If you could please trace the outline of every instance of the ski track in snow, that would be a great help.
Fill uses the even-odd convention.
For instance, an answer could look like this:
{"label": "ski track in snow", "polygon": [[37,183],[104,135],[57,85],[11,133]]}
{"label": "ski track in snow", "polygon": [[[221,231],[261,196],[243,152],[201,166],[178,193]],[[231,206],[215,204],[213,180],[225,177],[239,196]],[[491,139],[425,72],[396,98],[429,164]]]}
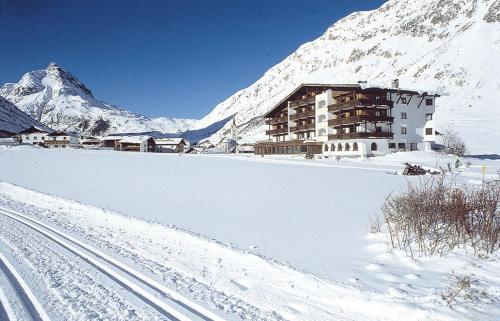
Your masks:
{"label": "ski track in snow", "polygon": [[[49,226],[20,213],[17,213],[6,208],[0,207],[0,214],[8,217],[31,228],[62,246],[72,253],[78,256],[141,298],[149,304],[162,311],[169,317],[178,320],[190,320],[186,316],[159,300],[120,275],[114,270],[118,269],[151,288],[159,293],[165,294],[174,302],[195,314],[206,320],[221,321],[224,319],[190,301],[128,266],[89,246],[62,232],[57,231]],[[91,254],[101,259],[111,266],[112,268],[106,266],[101,263],[82,251],[74,245],[84,249]],[[74,244],[67,243],[68,241]]]}
{"label": "ski track in snow", "polygon": [[[199,283],[194,279],[190,279],[168,268],[148,259],[147,255],[139,258],[136,252],[130,251],[125,247],[120,247],[108,241],[99,240],[92,235],[87,235],[84,240],[88,241],[93,240],[103,248],[126,257],[150,272],[156,274],[161,273],[164,281],[170,278],[172,283],[189,292],[194,292],[196,298],[204,300],[211,300],[210,306],[217,308],[228,314],[230,319],[273,320],[281,320],[288,319],[273,311],[262,311],[239,299],[211,289],[205,285]],[[336,313],[329,304],[319,304],[298,301],[294,295],[289,295],[286,299],[286,311],[280,311],[289,316],[295,315],[300,316],[299,320],[367,320],[367,319],[340,309]],[[47,219],[46,215],[50,214],[48,221],[53,226],[58,213],[40,213],[40,209],[19,208],[15,210],[23,210],[22,219],[18,213],[4,207],[6,203],[10,206],[13,204],[0,198],[2,206],[0,208],[0,217],[7,215],[11,219],[19,220],[20,224],[34,226],[38,233],[48,234],[47,229],[54,230],[54,228],[44,223],[43,228],[37,223],[42,216]],[[168,291],[164,286],[146,276],[142,275],[141,278],[161,292]],[[92,247],[64,233],[58,231],[59,236],[72,240],[82,247],[88,248]],[[118,264],[117,260],[97,250],[93,249],[94,256],[103,257]],[[232,280],[233,285],[242,290],[247,290],[244,280]],[[129,266],[121,265],[128,274],[134,273],[141,274]],[[67,226],[73,233],[82,231],[75,230],[76,224]],[[273,302],[265,299],[264,306],[272,306]],[[214,317],[205,319],[223,320],[220,318]],[[132,249],[135,245],[125,241]],[[58,238],[50,235],[53,240]],[[58,229],[63,227],[58,223]],[[89,258],[84,259],[88,264]],[[58,222],[64,224],[67,222]]]}
{"label": "ski track in snow", "polygon": [[[27,284],[23,279],[19,273],[4,255],[0,252],[0,270],[4,273],[13,289],[21,301],[19,305],[23,305],[33,321],[50,321],[49,317]],[[18,319],[15,315],[8,299],[4,292],[0,288],[0,316],[8,321],[14,321]]]}

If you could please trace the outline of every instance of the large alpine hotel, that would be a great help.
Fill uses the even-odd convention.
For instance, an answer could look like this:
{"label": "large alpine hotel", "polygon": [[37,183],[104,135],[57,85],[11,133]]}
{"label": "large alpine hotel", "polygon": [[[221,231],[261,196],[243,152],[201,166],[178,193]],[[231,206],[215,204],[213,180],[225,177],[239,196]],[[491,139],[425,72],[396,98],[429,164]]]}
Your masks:
{"label": "large alpine hotel", "polygon": [[438,95],[400,89],[397,81],[393,81],[391,88],[368,87],[363,84],[344,85],[324,84],[304,84],[298,87],[265,115],[268,140],[255,144],[255,154],[294,154],[310,152],[316,154],[348,156],[377,156],[397,151],[412,150],[430,150],[435,139],[434,120],[435,100]]}

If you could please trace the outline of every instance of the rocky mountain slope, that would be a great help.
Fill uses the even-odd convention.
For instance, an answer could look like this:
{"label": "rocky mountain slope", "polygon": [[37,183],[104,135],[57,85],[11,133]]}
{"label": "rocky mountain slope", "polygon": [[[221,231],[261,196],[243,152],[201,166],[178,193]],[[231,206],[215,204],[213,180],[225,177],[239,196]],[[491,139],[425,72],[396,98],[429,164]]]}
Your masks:
{"label": "rocky mountain slope", "polygon": [[46,125],[57,130],[68,130],[91,135],[99,135],[114,132],[143,132],[156,131],[164,133],[173,133],[187,130],[195,121],[190,119],[172,119],[164,117],[154,118],[148,118],[100,101],[96,100],[90,90],[81,82],[70,73],[54,63],[50,63],[46,69],[28,72],[16,83],[9,83],[0,88],[0,95],[6,98],[27,114]]}
{"label": "rocky mountain slope", "polygon": [[32,126],[36,126],[38,127],[47,129],[46,127],[36,120],[32,118],[25,113],[20,110],[14,105],[10,102],[4,98],[0,96],[0,130],[4,130],[16,133]]}
{"label": "rocky mountain slope", "polygon": [[[263,122],[261,116],[299,84],[309,82],[340,83],[353,83],[364,81],[387,86],[392,79],[399,78],[402,87],[437,92],[443,95],[437,102],[436,118],[439,130],[451,125],[464,137],[472,153],[498,153],[500,149],[500,77],[500,0],[390,0],[378,9],[371,11],[354,13],[332,25],[321,37],[303,45],[280,63],[268,70],[262,77],[249,87],[239,91],[215,107],[213,111],[194,125],[193,129],[202,128],[236,113],[236,121],[240,128],[239,135],[246,141],[265,139]],[[228,124],[209,138],[214,144],[224,138],[230,128]]]}

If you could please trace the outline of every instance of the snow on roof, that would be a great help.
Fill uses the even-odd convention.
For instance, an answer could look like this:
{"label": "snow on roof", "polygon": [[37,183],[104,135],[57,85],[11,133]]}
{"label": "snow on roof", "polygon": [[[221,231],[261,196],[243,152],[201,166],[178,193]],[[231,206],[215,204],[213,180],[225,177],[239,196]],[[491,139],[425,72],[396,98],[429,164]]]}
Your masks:
{"label": "snow on roof", "polygon": [[80,139],[80,143],[100,143],[101,141],[100,139],[96,138],[86,138],[81,140]]}
{"label": "snow on roof", "polygon": [[155,139],[155,143],[158,145],[177,145],[183,142],[185,140],[182,138],[158,138],[160,139]]}
{"label": "snow on roof", "polygon": [[106,136],[102,137],[102,139],[103,141],[108,140],[120,140],[128,136],[109,135],[111,136]]}
{"label": "snow on roof", "polygon": [[150,136],[127,136],[120,140],[119,139],[119,143],[140,144],[146,141],[152,137]]}

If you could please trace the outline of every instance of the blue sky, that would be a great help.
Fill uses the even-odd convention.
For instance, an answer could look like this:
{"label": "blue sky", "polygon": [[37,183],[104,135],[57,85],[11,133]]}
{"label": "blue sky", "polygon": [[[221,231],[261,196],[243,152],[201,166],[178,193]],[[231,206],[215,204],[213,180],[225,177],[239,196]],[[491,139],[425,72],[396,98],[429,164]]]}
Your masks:
{"label": "blue sky", "polygon": [[0,84],[17,81],[27,71],[44,68],[52,60],[71,72],[92,90],[96,98],[148,116],[162,116],[192,118],[200,118],[212,110],[214,106],[238,90],[246,87],[258,79],[268,69],[296,50],[298,46],[319,36],[336,21],[354,11],[376,9],[385,0],[320,0],[296,1],[274,0],[262,1],[227,0],[111,1],[11,0],[0,0]]}

